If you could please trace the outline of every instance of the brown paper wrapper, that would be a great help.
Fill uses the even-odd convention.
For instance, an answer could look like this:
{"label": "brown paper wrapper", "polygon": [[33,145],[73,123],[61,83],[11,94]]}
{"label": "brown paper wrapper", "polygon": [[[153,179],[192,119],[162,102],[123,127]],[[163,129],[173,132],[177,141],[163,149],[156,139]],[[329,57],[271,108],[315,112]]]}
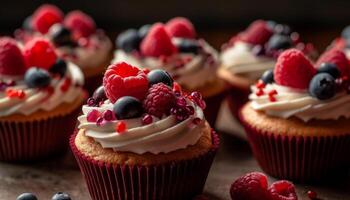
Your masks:
{"label": "brown paper wrapper", "polygon": [[98,161],[84,155],[79,151],[75,145],[75,140],[76,134],[72,135],[70,142],[71,148],[87,184],[88,189],[93,200],[108,200],[143,199],[166,199],[168,200],[191,199],[197,195],[202,193],[208,173],[219,145],[219,139],[216,133],[212,130],[213,147],[205,154],[189,160],[180,161],[150,166],[136,166],[112,164]]}
{"label": "brown paper wrapper", "polygon": [[242,123],[245,128],[253,153],[262,169],[267,173],[278,178],[291,180],[297,182],[315,182],[324,181],[340,174],[345,175],[350,163],[350,157],[345,154],[350,153],[350,134],[347,134],[335,136],[302,136],[302,134],[293,136],[283,134],[281,129],[281,133],[277,133],[263,132],[251,126],[245,122],[243,117],[240,116]]}

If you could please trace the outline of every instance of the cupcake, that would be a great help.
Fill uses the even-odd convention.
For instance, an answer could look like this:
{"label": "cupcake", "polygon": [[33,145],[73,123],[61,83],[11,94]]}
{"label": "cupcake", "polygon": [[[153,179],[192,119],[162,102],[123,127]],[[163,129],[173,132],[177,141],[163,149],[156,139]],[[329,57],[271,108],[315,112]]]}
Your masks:
{"label": "cupcake", "polygon": [[24,21],[22,29],[17,30],[15,34],[18,39],[24,42],[33,37],[40,36],[44,36],[53,42],[52,43],[56,46],[58,56],[66,60],[75,64],[81,68],[85,77],[85,88],[91,93],[101,84],[101,80],[106,66],[109,64],[112,57],[112,45],[110,40],[103,30],[97,29],[94,21],[91,17],[79,10],[71,11],[65,16],[60,9],[53,5],[46,4],[41,6],[29,17]]}
{"label": "cupcake", "polygon": [[123,62],[110,65],[104,75],[103,84],[88,101],[88,104],[83,106],[83,113],[78,119],[80,123],[77,131],[71,138],[70,144],[81,171],[86,181],[92,199],[148,199],[191,199],[202,192],[208,173],[219,144],[219,138],[206,121],[203,112],[203,101],[199,92],[194,92],[189,95],[181,91],[165,72],[156,78],[148,75],[152,74]]}
{"label": "cupcake", "polygon": [[215,124],[216,119],[222,98],[226,87],[223,81],[219,80],[216,74],[219,65],[218,54],[207,42],[202,39],[197,38],[196,32],[191,22],[183,17],[177,17],[172,19],[165,24],[160,23],[156,23],[152,25],[144,25],[138,30],[134,29],[130,29],[120,34],[116,40],[116,44],[118,48],[115,52],[113,63],[124,61],[134,65],[152,69],[165,69],[182,87],[186,92],[197,91],[202,93],[208,107],[205,111],[206,118],[211,125]]}
{"label": "cupcake", "polygon": [[0,40],[0,149],[0,160],[4,161],[21,162],[41,159],[62,152],[67,149],[69,142],[69,137],[74,130],[75,126],[75,120],[78,115],[81,106],[84,99],[84,94],[82,89],[83,81],[83,76],[79,68],[73,64],[57,58],[53,45],[48,41],[42,38],[37,38],[27,42],[24,47],[20,46],[14,39],[7,37],[1,37]]}
{"label": "cupcake", "polygon": [[313,46],[309,44],[302,43],[298,33],[292,32],[289,26],[281,24],[272,21],[256,20],[244,31],[239,33],[231,38],[230,41],[222,46],[222,51],[220,57],[221,63],[221,67],[219,71],[219,77],[226,81],[231,87],[229,94],[228,100],[230,108],[233,114],[237,117],[239,108],[248,100],[251,85],[261,76],[263,72],[274,67],[278,55],[284,50],[294,47],[301,50],[309,56],[314,57],[315,53]]}
{"label": "cupcake", "polygon": [[252,88],[252,92],[249,97],[250,101],[243,106],[240,112],[240,118],[246,130],[248,138],[254,154],[262,169],[274,177],[303,182],[317,181],[337,173],[345,173],[349,164],[350,158],[343,155],[350,152],[350,112],[349,63],[345,56],[341,57],[337,56],[322,60],[322,64],[314,66],[300,50],[291,49],[283,52],[278,58],[273,72],[269,71],[269,78],[263,77]]}

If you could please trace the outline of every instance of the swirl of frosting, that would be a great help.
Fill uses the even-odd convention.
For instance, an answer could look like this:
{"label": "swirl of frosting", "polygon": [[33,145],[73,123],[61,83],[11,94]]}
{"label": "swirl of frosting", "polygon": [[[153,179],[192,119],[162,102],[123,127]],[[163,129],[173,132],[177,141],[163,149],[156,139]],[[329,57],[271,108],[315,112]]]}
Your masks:
{"label": "swirl of frosting", "polygon": [[220,58],[223,66],[233,73],[244,76],[251,79],[258,79],[263,72],[274,67],[276,60],[270,57],[264,56],[258,56],[254,54],[252,50],[254,46],[248,43],[241,41],[236,41],[233,46],[229,47],[223,51]]}
{"label": "swirl of frosting", "polygon": [[255,86],[252,86],[252,93],[249,98],[252,102],[251,105],[253,109],[258,110],[265,111],[266,115],[274,116],[282,118],[288,118],[293,116],[298,118],[306,122],[313,119],[324,120],[336,120],[342,117],[349,118],[350,116],[350,95],[346,94],[346,92],[339,93],[334,97],[328,100],[322,101],[310,96],[306,90],[301,90],[288,87],[282,86],[275,84],[269,84],[265,87],[264,91],[269,91],[276,90],[277,94],[275,95],[276,101],[270,101],[267,94],[258,96],[256,93],[259,89]]}
{"label": "swirl of frosting", "polygon": [[[82,91],[81,87],[84,81],[82,72],[80,70],[77,66],[69,62],[67,66],[67,71],[64,77],[60,79],[58,78],[53,78],[50,84],[51,91],[43,89],[33,88],[28,88],[25,84],[22,77],[2,77],[2,81],[11,80],[15,80],[17,85],[9,87],[5,90],[0,92],[0,117],[7,116],[13,114],[18,114],[29,115],[37,111],[41,110],[48,111],[52,110],[58,106],[63,103],[71,103],[80,95]],[[6,95],[6,90],[22,90],[25,94],[25,98],[11,98]],[[62,91],[61,87],[67,84],[67,80],[70,80],[70,85],[66,90]]]}
{"label": "swirl of frosting", "polygon": [[[190,90],[202,87],[209,82],[215,81],[216,77],[216,72],[219,66],[219,62],[218,53],[208,43],[203,40],[199,40],[200,45],[201,44],[203,51],[198,54],[190,53],[178,53],[168,58],[166,62],[158,57],[148,57],[136,56],[135,54],[126,52],[118,49],[115,53],[115,56],[112,63],[122,62],[123,61],[131,64],[135,66],[139,66],[144,67],[151,69],[163,69],[169,72],[172,77],[180,84],[186,88]],[[178,60],[190,60],[182,66],[177,68]],[[180,43],[182,39],[180,38],[173,38],[172,41],[175,44]]]}
{"label": "swirl of frosting", "polygon": [[[195,113],[185,120],[180,122],[172,115],[160,119],[153,116],[153,123],[143,126],[141,118],[137,118],[121,120],[126,123],[127,130],[125,132],[121,133],[116,132],[115,127],[119,121],[117,120],[109,121],[102,125],[98,125],[94,122],[88,122],[87,117],[88,113],[95,109],[101,112],[108,110],[112,110],[113,105],[108,99],[99,107],[90,107],[86,105],[83,106],[83,114],[78,119],[80,123],[79,128],[85,130],[85,135],[91,137],[100,144],[104,148],[111,148],[116,151],[126,151],[141,154],[148,152],[155,154],[166,153],[180,149],[183,149],[191,145],[194,145],[198,141],[202,134],[202,129],[205,125],[204,115],[202,109],[188,100],[186,101],[195,108]],[[196,118],[201,119],[199,124],[194,124],[193,121]]]}

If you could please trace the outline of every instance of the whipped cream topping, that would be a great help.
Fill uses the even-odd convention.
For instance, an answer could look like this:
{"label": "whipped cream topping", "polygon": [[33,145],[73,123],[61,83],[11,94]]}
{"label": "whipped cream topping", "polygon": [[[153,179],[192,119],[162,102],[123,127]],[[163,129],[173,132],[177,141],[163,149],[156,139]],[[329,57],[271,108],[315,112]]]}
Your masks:
{"label": "whipped cream topping", "polygon": [[[324,120],[336,120],[342,117],[349,118],[350,116],[350,96],[345,92],[339,93],[334,97],[328,100],[322,101],[315,98],[309,95],[308,91],[296,89],[275,84],[267,84],[264,90],[266,95],[257,96],[256,93],[258,90],[256,86],[252,86],[252,93],[249,97],[251,101],[251,105],[253,109],[258,110],[264,111],[267,115],[274,116],[282,118],[296,117],[306,122],[313,119]],[[267,92],[272,90],[276,90],[277,94],[275,95],[276,101],[270,101]]]}
{"label": "whipped cream topping", "polygon": [[[52,92],[46,89],[30,88],[27,87],[23,80],[23,77],[13,77],[3,76],[0,78],[4,81],[12,80],[16,81],[16,85],[9,87],[4,91],[0,91],[0,117],[2,117],[14,114],[18,114],[29,115],[37,111],[43,110],[44,111],[50,111],[58,106],[63,103],[71,103],[80,95],[82,91],[81,87],[84,82],[83,75],[79,68],[75,65],[68,62],[66,76],[60,79],[58,78],[52,78],[50,85],[52,88]],[[24,91],[25,95],[24,99],[16,98],[11,98],[6,95],[6,90],[10,89]],[[61,90],[62,85],[67,84],[64,82],[68,79],[72,80],[70,86],[64,91]]]}
{"label": "whipped cream topping", "polygon": [[[198,54],[190,53],[178,53],[168,58],[167,62],[163,62],[161,58],[151,57],[146,57],[136,56],[135,54],[131,53],[124,52],[123,50],[116,50],[114,58],[112,63],[122,62],[126,62],[131,64],[131,65],[143,67],[151,69],[163,69],[170,73],[171,76],[181,85],[190,90],[196,89],[201,87],[210,82],[214,81],[216,78],[216,72],[218,68],[219,64],[219,60],[218,53],[208,43],[203,40],[199,40],[203,48],[203,52]],[[191,60],[182,67],[176,67],[178,59]],[[174,44],[181,42],[181,38],[173,38],[172,40]]]}
{"label": "whipped cream topping", "polygon": [[229,47],[223,51],[220,58],[223,66],[233,73],[235,74],[244,76],[250,79],[254,79],[254,80],[259,78],[263,72],[274,67],[276,60],[270,57],[264,56],[258,56],[253,53],[252,49],[254,46],[248,43],[241,41],[236,41],[233,46]]}
{"label": "whipped cream topping", "polygon": [[[137,118],[121,120],[126,123],[127,130],[125,132],[121,133],[116,132],[115,126],[120,121],[116,120],[106,122],[102,125],[98,125],[94,122],[88,122],[87,117],[88,113],[95,109],[102,113],[104,111],[113,109],[113,104],[107,100],[99,107],[90,107],[86,105],[83,106],[83,114],[78,119],[80,123],[79,128],[85,130],[85,135],[92,138],[104,148],[111,148],[115,151],[126,151],[141,154],[149,152],[154,154],[165,153],[185,148],[191,145],[196,144],[202,134],[203,130],[202,130],[205,125],[204,115],[202,109],[188,100],[188,103],[195,108],[195,113],[185,120],[180,122],[172,115],[167,116],[160,119],[154,116],[153,116],[153,123],[143,126],[141,118]],[[196,117],[202,120],[199,124],[194,124],[193,121]]]}

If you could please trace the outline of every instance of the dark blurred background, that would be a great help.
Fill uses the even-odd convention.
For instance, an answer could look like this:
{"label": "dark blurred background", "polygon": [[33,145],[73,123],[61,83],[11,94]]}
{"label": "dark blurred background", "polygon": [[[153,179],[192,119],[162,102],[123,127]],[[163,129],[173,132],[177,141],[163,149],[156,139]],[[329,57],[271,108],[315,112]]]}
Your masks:
{"label": "dark blurred background", "polygon": [[30,1],[26,0],[2,0],[0,7],[0,29],[1,33],[11,33],[15,28],[20,27],[24,18],[32,13],[37,7],[43,3],[51,3],[57,5],[65,12],[76,9],[80,9],[89,14],[94,18],[99,27],[104,28],[113,36],[121,30],[130,27],[138,27],[146,23],[151,23],[157,21],[165,21],[174,16],[184,16],[192,20],[202,37],[215,37],[214,46],[218,47],[221,43],[225,41],[234,33],[243,28],[253,20],[258,18],[275,20],[282,23],[288,23],[296,30],[303,34],[305,39],[317,42],[316,46],[323,48],[335,37],[339,34],[343,27],[350,23],[350,0],[344,0],[254,0],[170,0],[166,1],[158,0],[87,0],[84,1],[64,0],[43,1],[35,0]]}

